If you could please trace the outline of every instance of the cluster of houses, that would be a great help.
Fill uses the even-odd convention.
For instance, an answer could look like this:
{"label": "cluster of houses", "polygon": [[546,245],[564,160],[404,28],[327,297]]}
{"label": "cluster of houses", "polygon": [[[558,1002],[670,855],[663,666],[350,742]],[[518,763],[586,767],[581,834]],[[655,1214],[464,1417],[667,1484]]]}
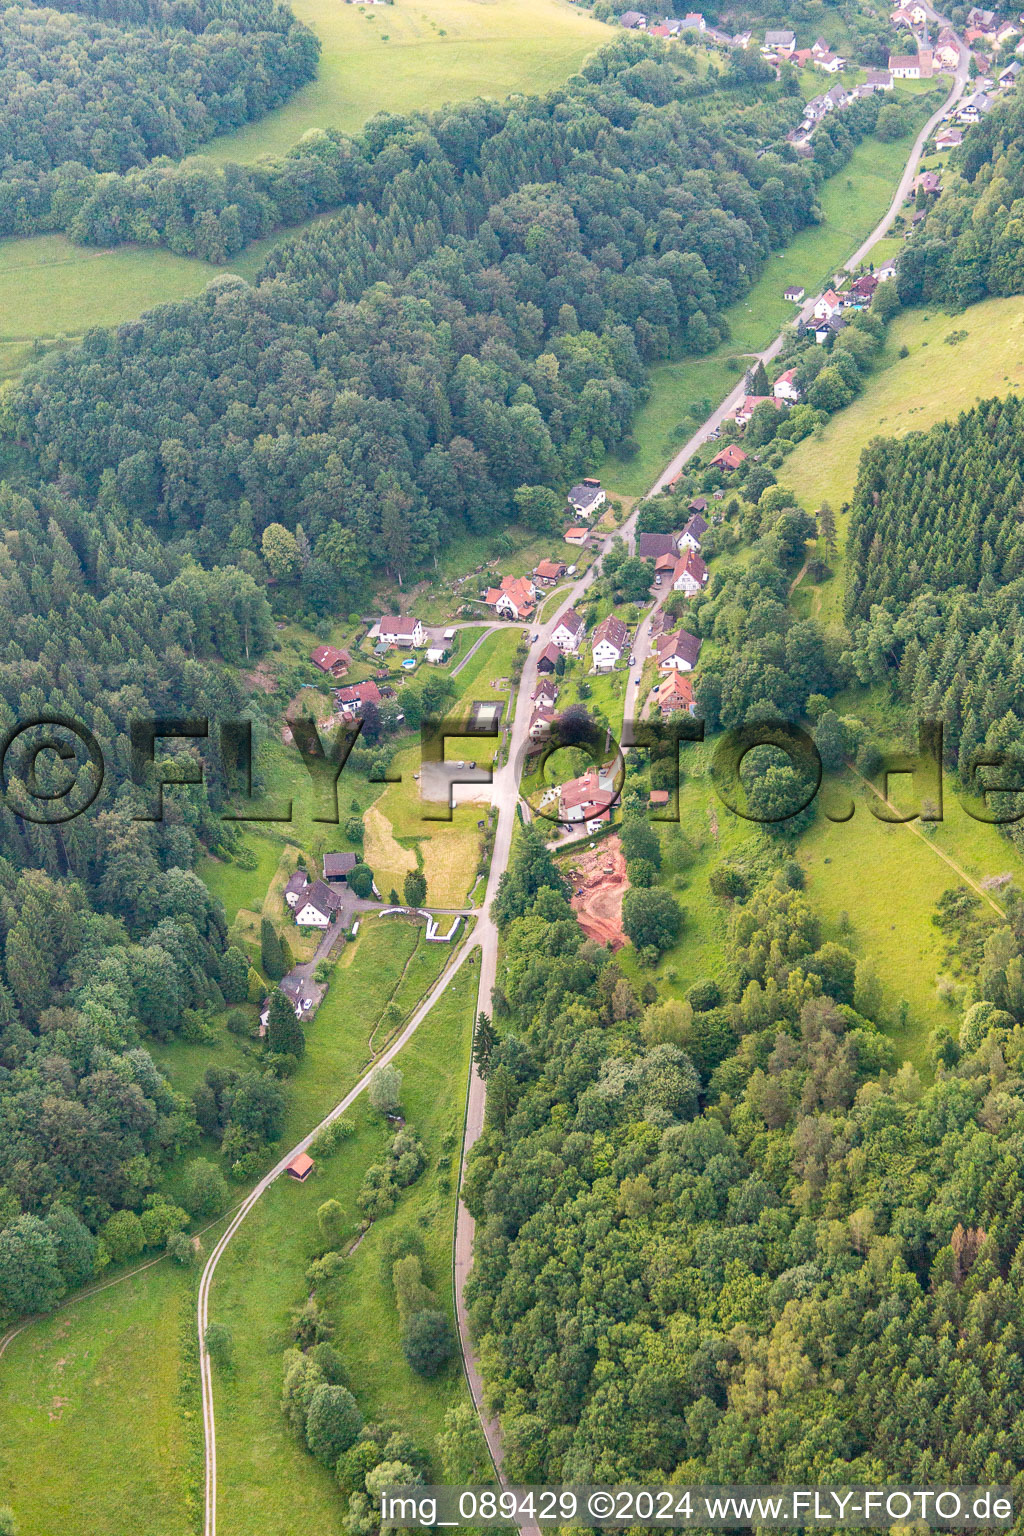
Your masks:
{"label": "cluster of houses", "polygon": [[823,73],[834,75],[841,73],[846,67],[846,59],[834,51],[823,37],[817,38],[810,48],[797,49],[795,33],[788,30],[767,30],[760,54],[769,63],[789,62],[800,68],[811,66],[819,68]]}
{"label": "cluster of houses", "polygon": [[503,577],[498,587],[488,589],[483,595],[483,601],[493,608],[497,616],[515,621],[524,622],[532,618],[543,589],[552,587],[565,577],[575,575],[576,567],[556,559],[546,558],[540,561],[530,577]]}
{"label": "cluster of houses", "polygon": [[646,14],[631,10],[619,15],[619,24],[626,29],[643,31],[650,35],[665,39],[678,39],[697,40],[721,47],[747,49],[753,36],[749,30],[735,34],[727,33],[709,24],[702,13],[688,13],[681,18],[671,18],[651,24]]}
{"label": "cluster of houses", "polygon": [[689,597],[694,596],[708,584],[708,570],[700,554],[702,537],[708,526],[702,514],[708,508],[706,499],[698,496],[690,505],[691,514],[682,532],[669,534],[643,533],[638,538],[637,551],[638,557],[654,561],[655,584],[659,586],[667,579],[673,590],[683,592]]}

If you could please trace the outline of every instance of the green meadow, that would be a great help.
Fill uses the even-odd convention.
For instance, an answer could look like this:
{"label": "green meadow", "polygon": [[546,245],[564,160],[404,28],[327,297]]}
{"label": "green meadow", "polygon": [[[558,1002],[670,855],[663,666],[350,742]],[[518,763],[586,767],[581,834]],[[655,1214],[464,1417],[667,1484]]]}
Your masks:
{"label": "green meadow", "polygon": [[200,1414],[199,1398],[181,1380],[180,1334],[192,1315],[192,1290],[185,1272],[167,1260],[31,1325],[7,1348],[0,1371],[0,1499],[14,1509],[19,1536],[54,1536],[58,1532],[108,1536],[191,1536],[194,1527],[186,1512],[186,1480],[195,1481],[187,1414]]}
{"label": "green meadow", "polygon": [[592,52],[610,40],[610,30],[588,13],[562,0],[403,0],[384,5],[347,4],[344,0],[294,0],[292,10],[319,36],[322,46],[317,79],[264,119],[212,141],[204,151],[216,160],[247,162],[288,151],[309,129],[335,127],[353,133],[375,112],[405,113],[438,108],[446,103],[477,97],[500,98],[517,93],[540,93],[562,84]]}
{"label": "green meadow", "polygon": [[915,103],[914,129],[903,138],[887,144],[870,137],[855,148],[848,165],[824,183],[820,197],[821,223],[800,232],[784,250],[773,253],[748,294],[724,312],[730,330],[728,341],[708,356],[658,363],[650,372],[651,393],[634,422],[633,434],[639,452],[628,461],[608,455],[601,476],[620,494],[635,496],[645,492],[668,461],[696,430],[700,422],[687,414],[691,403],[705,401],[716,406],[738,382],[741,370],[729,367],[729,360],[763,350],[797,311],[782,295],[791,283],[804,287],[809,295],[819,289],[843,264],[885,213],[903,170],[912,140],[931,107],[922,99]]}
{"label": "green meadow", "polygon": [[[393,1133],[361,1098],[349,1113],[356,1131],[304,1186],[280,1179],[256,1206],[225,1253],[213,1289],[210,1319],[227,1324],[234,1338],[234,1369],[215,1380],[219,1478],[218,1529],[226,1536],[290,1536],[298,1530],[340,1536],[344,1501],[332,1477],[309,1456],[287,1427],[279,1408],[283,1352],[290,1344],[290,1319],[308,1295],[303,1272],[324,1246],[316,1224],[316,1208],[329,1197],[339,1200],[345,1212],[345,1248],[359,1231],[360,1213],[355,1201],[366,1167],[381,1157]],[[390,1225],[413,1223],[423,1232],[431,1283],[446,1310],[452,1311],[451,1252],[455,1208],[454,1173],[438,1167],[461,1136],[478,971],[471,959],[396,1061],[403,1074],[402,1108],[428,1153],[428,1169],[401,1198],[395,1212],[374,1225],[325,1294],[333,1327],[332,1341],[346,1364],[350,1387],[366,1417],[393,1420],[433,1454],[446,1408],[469,1397],[457,1359],[431,1382],[412,1373],[401,1354],[393,1295],[378,1266],[379,1241]]]}

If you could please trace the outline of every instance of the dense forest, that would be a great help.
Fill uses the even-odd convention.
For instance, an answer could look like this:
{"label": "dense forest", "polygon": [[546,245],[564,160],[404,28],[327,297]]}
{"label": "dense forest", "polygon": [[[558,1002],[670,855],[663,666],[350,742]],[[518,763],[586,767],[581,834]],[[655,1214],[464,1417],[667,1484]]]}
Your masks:
{"label": "dense forest", "polygon": [[514,514],[516,490],[525,485],[565,486],[612,445],[630,451],[629,422],[645,388],[644,364],[680,349],[701,353],[720,341],[724,307],[748,289],[770,251],[814,219],[821,168],[792,161],[784,144],[759,154],[771,122],[781,137],[792,110],[784,98],[712,113],[677,98],[681,73],[642,39],[623,39],[562,91],[540,100],[472,104],[426,119],[377,118],[360,141],[359,204],[273,252],[255,286],[226,276],[195,300],[159,309],[114,332],[95,332],[27,377],[5,402],[7,430],[30,449],[45,475],[65,464],[92,490],[105,468],[115,472],[118,493],[131,512],[209,564],[229,548],[240,565],[258,565],[263,530],[273,521],[302,532],[303,589],[312,608],[354,603],[365,592],[370,551],[385,549],[391,571],[404,575],[421,567],[461,528],[489,528]]}
{"label": "dense forest", "polygon": [[[227,944],[226,915],[191,868],[202,848],[222,846],[225,785],[211,760],[205,785],[167,795],[163,821],[142,821],[152,796],[134,785],[129,725],[146,715],[227,717],[242,713],[246,698],[223,661],[261,655],[272,629],[264,591],[237,567],[201,569],[166,549],[120,505],[109,477],[88,506],[66,480],[28,495],[0,486],[0,719],[4,733],[41,715],[73,717],[89,727],[102,749],[108,774],[92,810],[56,826],[18,816],[17,752],[4,756],[5,798],[0,813],[0,1319],[50,1305],[65,1287],[90,1277],[95,1256],[122,1258],[133,1252],[132,1223],[157,1247],[188,1217],[159,1202],[156,1191],[167,1163],[199,1139],[195,1105],[173,1093],[145,1047],[147,1039],[202,1038],[207,1010],[247,1000],[250,970],[245,955]],[[47,753],[33,765],[39,790],[59,793],[64,769]],[[247,1114],[242,1096],[225,1112],[237,1127]],[[68,1268],[60,1256],[64,1238],[79,1256]],[[98,1251],[85,1228],[105,1233]],[[145,1204],[147,1227],[134,1214]]]}
{"label": "dense forest", "polygon": [[[1017,751],[1024,717],[1021,658],[1024,646],[1024,540],[1020,515],[1024,491],[1015,443],[1024,443],[1024,406],[1018,397],[984,401],[952,422],[900,439],[874,440],[863,454],[849,528],[850,570],[847,599],[853,642],[846,661],[862,683],[885,682],[913,717],[943,720],[946,759],[968,772],[980,749]],[[1004,814],[1013,809],[1004,794],[988,806]]]}
{"label": "dense forest", "polygon": [[503,887],[504,951],[487,1072],[487,1128],[472,1157],[465,1193],[478,1222],[470,1307],[493,1400],[501,1413],[510,1476],[521,1481],[742,1483],[918,1480],[921,1484],[1020,1483],[1024,1192],[1020,1171],[1024,1046],[1022,989],[994,1003],[983,990],[1021,960],[1024,909],[1011,892],[1009,924],[990,927],[960,1031],[935,1040],[936,1082],[927,1088],[909,1064],[897,1070],[891,1045],[874,1024],[878,984],[841,944],[823,943],[798,870],[766,842],[746,859],[747,895],[728,905],[728,965],[718,981],[698,981],[680,1003],[639,991],[577,926],[562,879],[533,833],[524,834]]}
{"label": "dense forest", "polygon": [[[29,3],[8,6],[0,15],[0,234],[26,234],[43,227],[59,228],[100,173],[121,172],[161,156],[181,157],[214,135],[260,117],[314,77],[319,51],[318,39],[276,0],[186,0],[181,5],[159,1],[114,0],[108,4],[45,6]],[[44,205],[51,214],[49,222],[39,216]]]}
{"label": "dense forest", "polygon": [[1024,102],[1016,91],[999,100],[991,113],[971,129],[960,149],[951,156],[951,166],[960,176],[950,181],[920,229],[901,255],[897,282],[900,298],[906,305],[937,301],[953,308],[966,306],[990,295],[1007,295],[1024,292],[1024,242]]}

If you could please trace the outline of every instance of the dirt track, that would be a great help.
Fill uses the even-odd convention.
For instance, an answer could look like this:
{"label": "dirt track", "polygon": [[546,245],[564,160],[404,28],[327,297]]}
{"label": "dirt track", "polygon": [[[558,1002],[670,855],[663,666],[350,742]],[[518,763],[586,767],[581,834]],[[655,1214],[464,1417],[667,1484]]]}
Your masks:
{"label": "dirt track", "polygon": [[601,944],[611,944],[614,949],[622,947],[626,941],[622,926],[622,900],[628,885],[625,862],[618,836],[614,834],[575,859],[570,867],[570,877],[573,887],[571,905],[586,935]]}

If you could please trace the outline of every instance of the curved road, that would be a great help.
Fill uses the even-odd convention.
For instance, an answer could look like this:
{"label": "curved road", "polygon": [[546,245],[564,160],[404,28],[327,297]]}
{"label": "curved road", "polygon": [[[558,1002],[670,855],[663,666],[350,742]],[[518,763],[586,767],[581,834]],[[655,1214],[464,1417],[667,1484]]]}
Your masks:
{"label": "curved road", "polygon": [[[596,559],[588,572],[565,593],[555,616],[533,630],[539,638],[530,648],[514,703],[506,764],[493,773],[492,800],[497,816],[494,846],[484,900],[477,914],[477,928],[416,1010],[399,1036],[336,1106],[254,1186],[211,1253],[200,1282],[198,1309],[200,1361],[206,1455],[205,1536],[216,1536],[217,1475],[215,1417],[211,1363],[203,1342],[209,1314],[211,1286],[219,1260],[248,1213],[297,1153],[306,1150],[318,1132],[345,1112],[364,1090],[375,1067],[389,1061],[403,1048],[472,951],[481,950],[477,1009],[490,1012],[497,971],[498,933],[491,911],[499,880],[509,861],[518,801],[519,765],[529,743],[528,730],[532,697],[538,678],[537,661],[565,608],[572,606],[595,579],[601,562]],[[474,1223],[460,1198],[457,1205],[453,1266],[459,1339],[468,1383],[498,1477],[504,1483],[502,1442],[499,1422],[487,1412],[479,1363],[470,1337],[464,1290],[472,1263]],[[963,93],[968,73],[968,52],[963,48],[949,97],[919,133],[888,211],[846,264],[854,268],[891,227],[912,184],[925,142],[939,121]],[[742,380],[666,467],[646,495],[664,491],[745,394]],[[471,1067],[460,1172],[460,1189],[468,1153],[483,1131],[486,1088],[473,1063]],[[623,537],[632,550],[640,499],[621,527],[610,532],[601,549],[615,537]],[[759,358],[767,364],[778,354],[791,321]],[[626,705],[635,709],[640,669],[639,662],[627,686]],[[806,302],[798,318],[809,318],[820,294]],[[638,633],[638,643],[649,634],[650,613]],[[540,1536],[536,1526],[523,1524],[523,1536]]]}
{"label": "curved road", "polygon": [[[888,234],[912,185],[925,143],[947,112],[962,96],[968,77],[970,51],[961,43],[959,62],[949,95],[920,131],[912,147],[902,176],[890,205],[883,217],[846,263],[847,269],[853,269],[864,261],[874,245]],[[739,383],[669,463],[648,494],[655,494],[668,488],[688,461],[707,440],[712,431],[717,430],[746,394],[745,378]],[[759,360],[767,364],[779,353],[792,320],[764,351],[750,356],[752,367]],[[794,320],[805,321],[811,318],[820,293],[805,302]],[[946,21],[932,12],[932,19],[944,25]]]}

